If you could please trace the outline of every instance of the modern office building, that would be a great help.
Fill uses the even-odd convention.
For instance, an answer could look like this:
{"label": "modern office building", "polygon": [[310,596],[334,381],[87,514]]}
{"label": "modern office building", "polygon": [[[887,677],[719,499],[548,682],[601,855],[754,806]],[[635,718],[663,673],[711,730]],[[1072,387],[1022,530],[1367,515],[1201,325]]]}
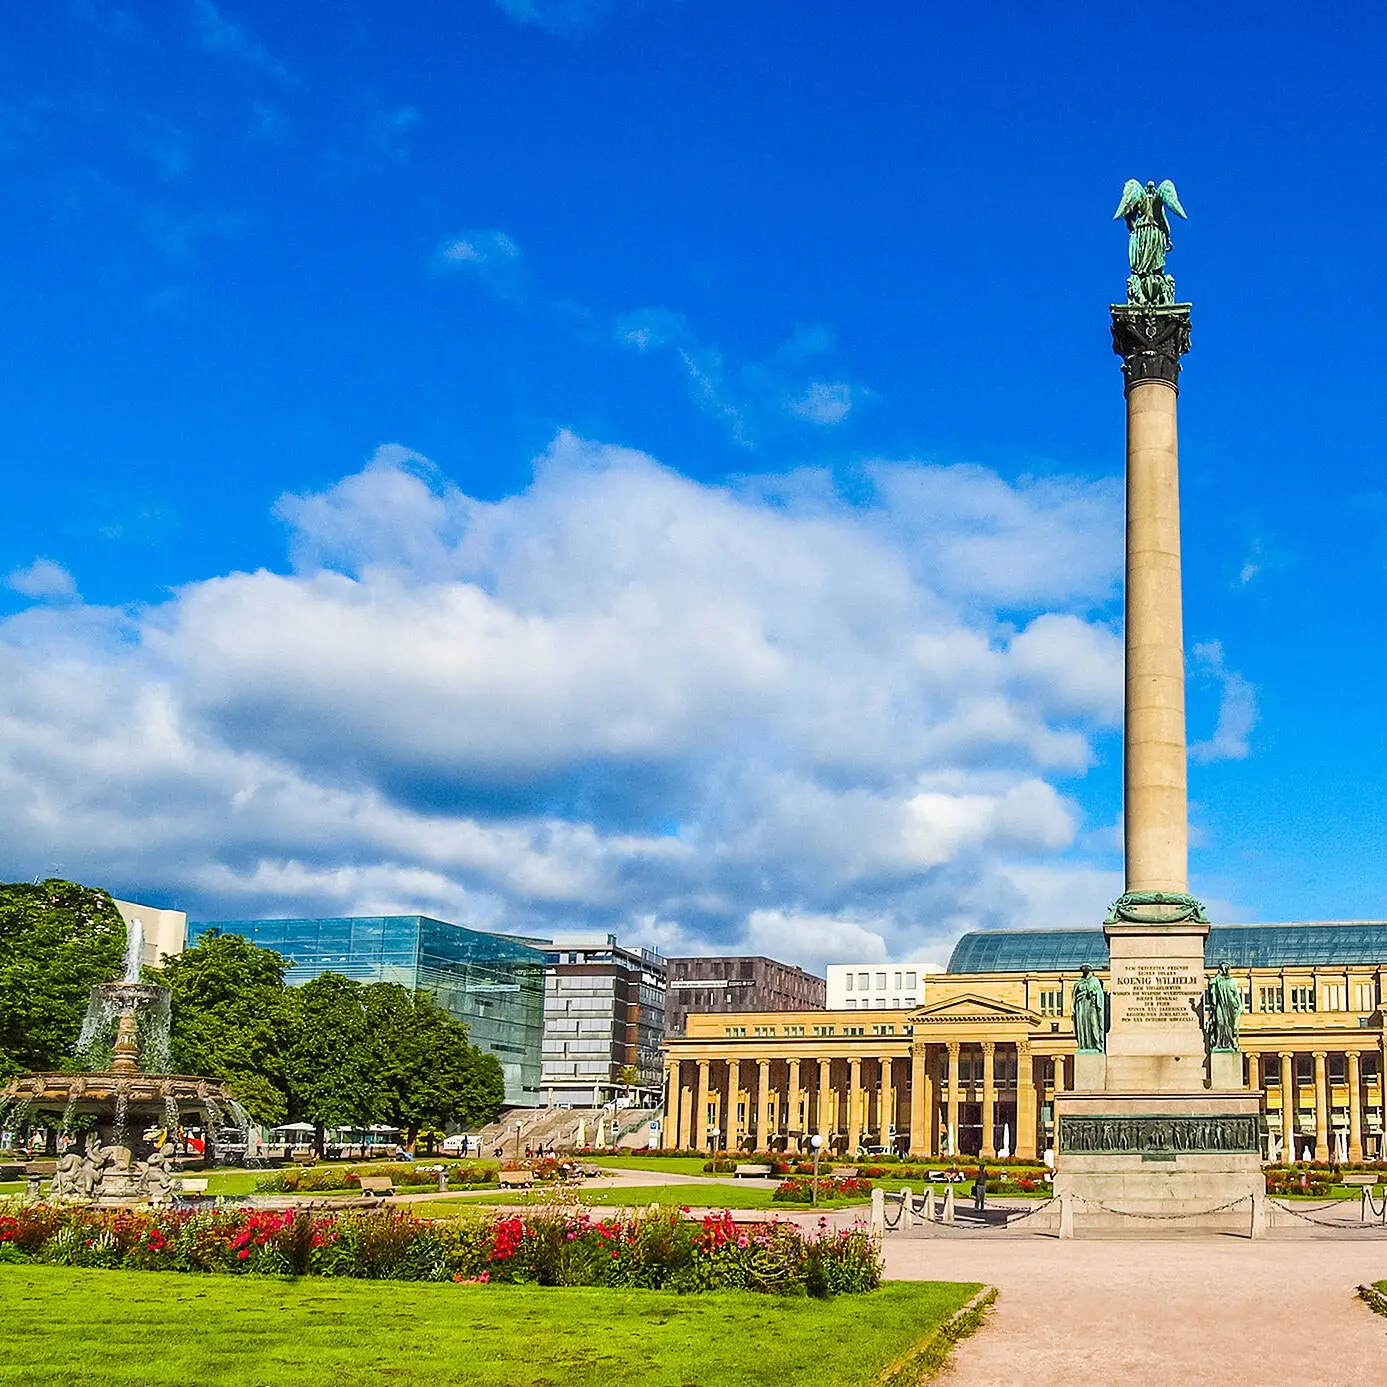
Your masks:
{"label": "modern office building", "polygon": [[281,954],[288,964],[287,980],[297,985],[328,971],[363,982],[391,982],[431,995],[447,1012],[468,1026],[471,1041],[498,1058],[504,1071],[507,1105],[532,1106],[538,1102],[544,1020],[545,952],[529,943],[418,915],[308,919],[246,920],[193,922],[188,927],[189,945],[216,933],[234,933]]}
{"label": "modern office building", "polygon": [[668,959],[668,989],[666,1001],[666,1032],[670,1035],[683,1035],[685,1017],[691,1012],[726,1014],[753,1011],[792,1011],[822,1009],[826,1002],[825,981],[799,968],[762,956],[716,956],[708,957],[673,957]]}
{"label": "modern office building", "polygon": [[[1038,1155],[1052,1144],[1054,1095],[1073,1083],[1072,987],[1085,963],[1109,986],[1107,944],[1101,929],[971,933],[960,938],[945,972],[920,976],[915,1006],[821,1011],[690,1015],[683,1035],[666,1041],[666,1146],[792,1148],[816,1132],[834,1149],[854,1152],[862,1145],[894,1146],[921,1155]],[[1208,934],[1205,961],[1209,972],[1226,960],[1242,991],[1241,1046],[1246,1084],[1261,1096],[1268,1154],[1359,1160],[1384,1158],[1384,991],[1387,987],[1387,922],[1214,926]]]}
{"label": "modern office building", "polygon": [[544,1103],[592,1108],[626,1096],[642,1106],[657,1106],[662,1095],[661,1046],[665,1035],[666,961],[656,950],[620,946],[614,934],[557,936],[548,945],[541,1088]]}
{"label": "modern office building", "polygon": [[942,971],[939,965],[918,961],[907,963],[885,964],[881,963],[833,964],[826,968],[826,1007],[837,1010],[897,1009],[914,1007],[918,1002],[924,976]]}

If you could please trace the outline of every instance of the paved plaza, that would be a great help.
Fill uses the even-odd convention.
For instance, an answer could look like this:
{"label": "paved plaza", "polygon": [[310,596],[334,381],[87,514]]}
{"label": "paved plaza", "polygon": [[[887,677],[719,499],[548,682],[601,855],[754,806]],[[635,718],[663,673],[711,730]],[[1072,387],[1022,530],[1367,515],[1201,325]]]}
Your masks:
{"label": "paved plaza", "polygon": [[998,1287],[1000,1295],[984,1329],[958,1347],[941,1387],[1019,1387],[1028,1383],[1085,1382],[1127,1387],[1157,1387],[1208,1381],[1223,1387],[1263,1387],[1272,1379],[1309,1387],[1354,1387],[1387,1381],[1387,1318],[1378,1317],[1353,1295],[1358,1284],[1387,1277],[1387,1237],[1320,1238],[1308,1232],[1257,1243],[1230,1237],[1079,1238],[1073,1241],[1010,1235],[887,1239],[885,1253],[889,1278],[975,1280]]}

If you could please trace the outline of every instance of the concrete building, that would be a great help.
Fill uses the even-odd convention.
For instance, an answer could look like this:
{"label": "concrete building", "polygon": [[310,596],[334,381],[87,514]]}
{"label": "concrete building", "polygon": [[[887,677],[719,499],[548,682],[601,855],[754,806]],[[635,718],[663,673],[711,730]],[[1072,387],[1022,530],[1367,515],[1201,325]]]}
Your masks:
{"label": "concrete building", "polygon": [[685,1017],[691,1012],[723,1013],[814,1010],[823,1008],[826,1001],[825,981],[797,967],[761,956],[676,957],[668,959],[668,990],[666,1002],[666,1032],[671,1035],[683,1034]]}
{"label": "concrete building", "polygon": [[[666,1147],[798,1148],[807,1134],[820,1133],[833,1150],[852,1152],[864,1145],[896,1146],[921,1155],[997,1155],[1005,1141],[1014,1156],[1038,1156],[1052,1144],[1055,1095],[1073,1089],[1075,1048],[1070,1000],[1081,966],[1088,963],[1107,983],[1108,949],[1102,929],[973,933],[958,941],[946,972],[922,977],[915,1008],[762,1013],[689,1016],[685,1035],[666,1040]],[[1265,1120],[1267,1152],[1283,1156],[1288,1136],[1297,1156],[1329,1157],[1339,1150],[1350,1160],[1383,1158],[1384,991],[1387,987],[1387,922],[1213,926],[1208,935],[1206,967],[1227,960],[1243,994],[1240,1064]]]}
{"label": "concrete building", "polygon": [[128,928],[137,918],[141,923],[143,934],[142,963],[146,966],[158,967],[164,957],[180,954],[185,947],[187,934],[187,917],[185,912],[158,908],[121,900],[113,900]]}
{"label": "concrete building", "polygon": [[917,1006],[924,976],[942,971],[938,964],[917,961],[908,963],[886,964],[881,963],[831,964],[826,969],[826,1007],[836,1010],[897,1009]]}
{"label": "concrete building", "polygon": [[234,933],[281,954],[289,965],[286,980],[297,985],[328,971],[362,982],[391,982],[432,996],[445,1011],[468,1026],[472,1042],[497,1057],[504,1073],[506,1105],[531,1106],[538,1102],[544,1015],[545,952],[531,943],[417,915],[193,922],[188,928],[190,945],[215,934]]}
{"label": "concrete building", "polygon": [[[619,945],[614,934],[557,935],[547,946],[541,1088],[544,1103],[592,1108],[628,1095],[641,1105],[658,1105],[662,1091],[661,1048],[665,1035],[666,961],[657,951]],[[628,1082],[622,1072],[633,1070],[635,1078]]]}

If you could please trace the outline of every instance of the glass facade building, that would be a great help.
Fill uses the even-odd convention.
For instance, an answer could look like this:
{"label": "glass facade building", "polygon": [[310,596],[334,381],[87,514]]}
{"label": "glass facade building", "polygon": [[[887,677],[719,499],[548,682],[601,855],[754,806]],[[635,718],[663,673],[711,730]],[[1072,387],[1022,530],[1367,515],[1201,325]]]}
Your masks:
{"label": "glass facade building", "polygon": [[236,934],[281,954],[288,964],[287,981],[298,985],[329,971],[362,982],[391,982],[430,995],[448,1013],[468,1026],[472,1042],[497,1057],[504,1071],[507,1105],[532,1106],[538,1101],[544,1021],[545,952],[527,943],[419,915],[189,922],[188,945],[218,933]]}

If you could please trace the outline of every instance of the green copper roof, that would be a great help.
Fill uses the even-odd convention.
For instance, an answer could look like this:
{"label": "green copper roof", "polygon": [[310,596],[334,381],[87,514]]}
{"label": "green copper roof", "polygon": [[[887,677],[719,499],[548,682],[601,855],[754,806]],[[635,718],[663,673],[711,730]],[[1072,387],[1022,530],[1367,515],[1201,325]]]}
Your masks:
{"label": "green copper roof", "polygon": [[[1226,960],[1234,968],[1387,964],[1387,922],[1383,921],[1230,925],[1211,927],[1206,943],[1205,960],[1211,968]],[[1100,929],[1075,930],[989,931],[964,934],[955,946],[947,968],[948,973],[986,973],[1076,971],[1084,964],[1101,970],[1109,965],[1106,941]]]}

